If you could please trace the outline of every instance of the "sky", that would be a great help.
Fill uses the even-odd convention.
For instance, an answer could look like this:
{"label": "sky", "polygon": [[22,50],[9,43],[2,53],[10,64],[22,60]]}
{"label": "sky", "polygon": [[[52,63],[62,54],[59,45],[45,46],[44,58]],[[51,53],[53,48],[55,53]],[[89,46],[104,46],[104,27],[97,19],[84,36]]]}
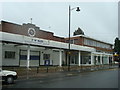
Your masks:
{"label": "sky", "polygon": [[118,2],[67,2],[63,1],[65,2],[2,2],[2,20],[8,21],[14,23],[22,25],[24,23],[30,23],[30,18],[32,18],[32,23],[39,27],[43,30],[53,32],[55,36],[64,37],[68,37],[68,31],[69,33],[68,26],[68,8],[70,4],[71,8],[80,7],[80,12],[76,12],[76,10],[75,9],[71,11],[71,36],[73,36],[73,32],[78,29],[79,26],[83,31],[84,31],[85,35],[98,40],[114,44],[114,40],[118,35]]}

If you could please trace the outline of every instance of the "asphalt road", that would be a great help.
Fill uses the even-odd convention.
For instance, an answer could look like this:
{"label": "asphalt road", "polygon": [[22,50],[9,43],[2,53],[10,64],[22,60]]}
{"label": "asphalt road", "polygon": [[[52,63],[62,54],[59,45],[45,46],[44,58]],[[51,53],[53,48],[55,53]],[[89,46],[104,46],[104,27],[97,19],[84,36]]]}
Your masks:
{"label": "asphalt road", "polygon": [[54,74],[53,76],[51,75],[46,77],[30,79],[26,80],[27,79],[21,80],[17,80],[14,84],[10,85],[5,85],[4,83],[3,88],[3,89],[6,88],[118,88],[118,69],[113,69],[109,70],[103,70],[91,72],[83,72],[85,73],[77,72],[78,73],[74,72],[58,73],[52,73]]}

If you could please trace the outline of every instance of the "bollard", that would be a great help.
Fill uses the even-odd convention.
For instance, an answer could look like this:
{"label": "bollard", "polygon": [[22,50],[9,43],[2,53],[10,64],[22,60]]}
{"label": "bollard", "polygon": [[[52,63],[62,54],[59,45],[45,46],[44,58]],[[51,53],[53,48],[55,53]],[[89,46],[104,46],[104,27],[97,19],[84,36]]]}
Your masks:
{"label": "bollard", "polygon": [[48,74],[48,65],[47,67],[47,71],[46,71]]}
{"label": "bollard", "polygon": [[37,67],[37,73],[39,73],[39,67]]}

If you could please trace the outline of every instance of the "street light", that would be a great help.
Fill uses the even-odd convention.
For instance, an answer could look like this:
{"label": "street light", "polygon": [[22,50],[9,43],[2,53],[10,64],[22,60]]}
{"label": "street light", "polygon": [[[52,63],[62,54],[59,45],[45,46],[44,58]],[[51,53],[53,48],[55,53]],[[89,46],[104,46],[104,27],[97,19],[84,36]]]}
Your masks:
{"label": "street light", "polygon": [[[80,11],[79,7],[71,8],[71,6],[69,5],[69,52],[68,52],[69,56],[68,56],[68,71],[70,71],[70,21],[71,21],[71,12],[73,10],[76,9],[77,12]],[[77,8],[77,9],[76,9]]]}

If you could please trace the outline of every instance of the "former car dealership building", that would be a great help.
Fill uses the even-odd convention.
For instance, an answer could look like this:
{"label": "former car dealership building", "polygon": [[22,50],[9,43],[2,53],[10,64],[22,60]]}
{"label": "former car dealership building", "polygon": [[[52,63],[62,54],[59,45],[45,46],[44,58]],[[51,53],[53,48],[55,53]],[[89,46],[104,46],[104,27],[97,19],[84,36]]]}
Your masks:
{"label": "former car dealership building", "polygon": [[25,67],[27,64],[27,59],[30,59],[29,64],[30,66],[34,66],[36,67],[41,66],[46,64],[46,62],[50,64],[48,65],[55,65],[59,66],[68,65],[68,54],[70,54],[70,65],[79,65],[77,66],[86,65],[97,65],[108,64],[113,60],[112,57],[112,44],[108,43],[98,40],[88,37],[84,35],[80,35],[74,36],[70,38],[71,46],[71,51],[72,52],[68,53],[68,38],[54,36],[54,33],[43,30],[35,25],[30,23],[20,25],[9,22],[3,21],[1,21],[0,28],[0,36],[2,36],[0,39],[0,43],[2,47],[1,49],[0,47],[0,51],[2,51],[2,56],[0,56],[2,59],[2,66],[12,66]]}

